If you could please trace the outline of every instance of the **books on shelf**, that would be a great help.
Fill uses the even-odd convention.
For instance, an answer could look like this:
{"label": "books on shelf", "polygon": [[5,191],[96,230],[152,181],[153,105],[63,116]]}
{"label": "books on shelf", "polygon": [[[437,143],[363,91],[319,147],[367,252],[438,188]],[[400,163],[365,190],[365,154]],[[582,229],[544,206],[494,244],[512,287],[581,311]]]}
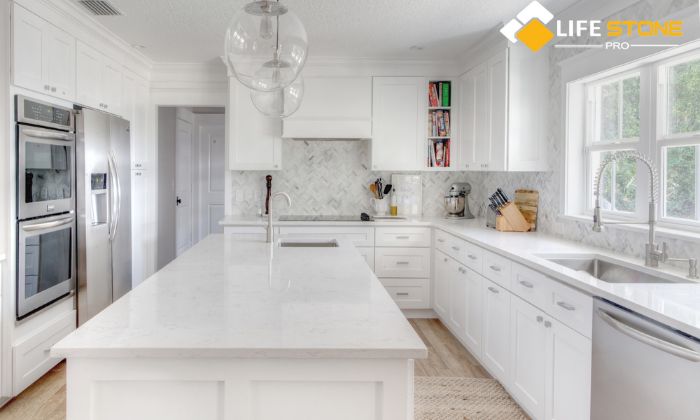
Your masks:
{"label": "books on shelf", "polygon": [[429,113],[428,125],[429,129],[428,131],[430,137],[450,137],[450,110],[431,110]]}
{"label": "books on shelf", "polygon": [[449,139],[428,140],[428,167],[450,167],[450,163],[451,143]]}
{"label": "books on shelf", "polygon": [[429,82],[428,94],[429,104],[430,107],[450,107],[451,101],[451,82],[447,81],[441,81],[439,82]]}

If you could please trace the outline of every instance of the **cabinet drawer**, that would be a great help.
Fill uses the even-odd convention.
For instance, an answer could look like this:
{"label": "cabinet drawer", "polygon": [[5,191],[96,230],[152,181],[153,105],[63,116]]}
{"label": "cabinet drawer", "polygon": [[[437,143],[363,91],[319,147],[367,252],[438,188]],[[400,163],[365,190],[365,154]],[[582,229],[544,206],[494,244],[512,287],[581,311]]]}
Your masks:
{"label": "cabinet drawer", "polygon": [[76,311],[73,310],[64,314],[33,335],[20,342],[13,347],[13,359],[14,371],[13,394],[17,395],[34,382],[61,360],[50,356],[51,347],[66,336],[76,328]]}
{"label": "cabinet drawer", "polygon": [[430,308],[430,288],[428,279],[411,279],[389,278],[380,278],[380,280],[388,292],[400,308],[405,309],[426,309]]}
{"label": "cabinet drawer", "polygon": [[420,278],[426,278],[430,277],[430,248],[375,248],[375,272],[378,277],[397,277]]}
{"label": "cabinet drawer", "polygon": [[484,267],[484,255],[485,251],[479,247],[466,241],[462,241],[459,245],[460,249],[460,258],[457,259],[466,266],[479,274],[483,273]]}
{"label": "cabinet drawer", "polygon": [[376,230],[376,246],[383,246],[390,247],[394,246],[399,247],[431,247],[431,229],[429,228],[418,227],[414,228],[410,227],[378,227]]}
{"label": "cabinet drawer", "polygon": [[357,247],[358,252],[360,253],[365,260],[372,271],[374,271],[375,265],[375,261],[374,248],[370,247]]}
{"label": "cabinet drawer", "polygon": [[454,243],[457,238],[443,231],[436,229],[435,232],[435,248],[457,259],[457,251],[453,247]]}
{"label": "cabinet drawer", "polygon": [[228,226],[224,228],[224,233],[227,237],[231,237],[237,240],[244,240],[266,241],[267,231],[266,227],[258,226],[240,226],[228,227]]}
{"label": "cabinet drawer", "polygon": [[362,247],[370,247],[374,246],[374,228],[370,227],[353,227],[331,226],[316,227],[298,226],[279,226],[279,233],[280,237],[291,238],[328,238],[333,239],[344,238],[350,240],[355,246]]}
{"label": "cabinet drawer", "polygon": [[542,274],[526,267],[516,263],[512,263],[511,273],[512,271],[511,289],[513,293],[522,299],[543,310],[547,310],[553,291],[553,285],[554,281]]}
{"label": "cabinet drawer", "polygon": [[504,257],[489,251],[483,250],[484,259],[483,274],[484,276],[501,286],[507,289],[510,289],[511,266],[511,261]]}
{"label": "cabinet drawer", "polygon": [[584,294],[574,289],[555,281],[552,281],[552,293],[548,308],[544,309],[559,321],[577,331],[586,337],[591,338],[592,334],[592,318],[593,302],[592,297]]}

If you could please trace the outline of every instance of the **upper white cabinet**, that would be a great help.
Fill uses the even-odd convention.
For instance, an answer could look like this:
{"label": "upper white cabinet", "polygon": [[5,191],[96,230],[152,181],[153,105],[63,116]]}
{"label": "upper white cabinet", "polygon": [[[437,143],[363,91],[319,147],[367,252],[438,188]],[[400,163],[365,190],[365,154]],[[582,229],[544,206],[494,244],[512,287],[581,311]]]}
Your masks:
{"label": "upper white cabinet", "polygon": [[131,145],[131,168],[135,170],[143,170],[148,168],[147,145],[147,118],[149,98],[149,90],[147,82],[130,73],[126,72],[123,75],[122,94],[121,96],[122,104],[121,108],[123,117],[130,121]]}
{"label": "upper white cabinet", "polygon": [[391,170],[404,171],[419,170],[425,168],[424,155],[424,149],[427,117],[426,110],[427,85],[425,77],[373,77],[372,111],[371,170]]}
{"label": "upper white cabinet", "polygon": [[370,138],[372,134],[372,77],[306,77],[304,81],[304,97],[299,110],[283,121],[283,138]]}
{"label": "upper white cabinet", "polygon": [[13,5],[13,70],[13,81],[15,85],[71,101],[75,99],[76,83],[75,75],[76,55],[76,40],[68,34],[16,4]]}
{"label": "upper white cabinet", "polygon": [[461,77],[460,103],[461,151],[461,167],[466,170],[483,171],[548,171],[546,141],[548,82],[548,56],[544,50],[534,54],[520,44],[508,46],[475,66]]}
{"label": "upper white cabinet", "polygon": [[77,45],[77,102],[86,106],[120,115],[122,114],[122,71],[120,65],[116,62],[78,40]]}
{"label": "upper white cabinet", "polygon": [[236,79],[232,78],[229,83],[229,106],[227,114],[229,119],[229,123],[227,131],[229,148],[229,166],[231,170],[280,170],[282,166],[282,143],[281,139],[282,125],[281,119],[266,117],[257,110],[251,102],[249,89],[240,84]]}

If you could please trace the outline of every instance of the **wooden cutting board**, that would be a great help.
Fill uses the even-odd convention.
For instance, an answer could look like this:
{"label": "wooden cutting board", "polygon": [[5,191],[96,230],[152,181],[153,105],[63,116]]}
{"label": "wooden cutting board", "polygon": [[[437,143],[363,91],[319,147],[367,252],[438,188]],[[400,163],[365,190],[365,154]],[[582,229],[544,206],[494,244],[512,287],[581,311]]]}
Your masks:
{"label": "wooden cutting board", "polygon": [[531,226],[530,231],[535,231],[537,226],[537,219],[539,196],[538,190],[519,189],[515,191],[514,202],[525,218],[530,225]]}

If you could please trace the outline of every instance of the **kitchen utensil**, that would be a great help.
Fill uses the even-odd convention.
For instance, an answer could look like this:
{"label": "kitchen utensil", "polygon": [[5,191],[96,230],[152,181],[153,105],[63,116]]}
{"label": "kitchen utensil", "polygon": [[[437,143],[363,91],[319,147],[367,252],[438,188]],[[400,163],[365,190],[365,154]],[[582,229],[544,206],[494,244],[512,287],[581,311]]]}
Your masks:
{"label": "kitchen utensil", "polygon": [[504,204],[510,201],[510,200],[500,188],[497,188],[496,194],[504,203]]}
{"label": "kitchen utensil", "polygon": [[361,217],[360,215],[362,221],[370,221],[371,219],[371,218],[368,214],[363,212],[362,214],[361,212]]}
{"label": "kitchen utensil", "polygon": [[387,184],[384,188],[384,195],[386,195],[390,193],[392,189],[392,184]]}
{"label": "kitchen utensil", "polygon": [[377,192],[377,188],[376,184],[372,183],[374,184],[370,184],[369,188],[373,195],[373,198],[378,199],[379,197]]}
{"label": "kitchen utensil", "polygon": [[446,218],[467,218],[469,219],[474,218],[468,207],[468,195],[471,190],[471,185],[468,183],[456,183],[451,185],[450,189],[444,198],[444,203],[447,214]]}
{"label": "kitchen utensil", "polygon": [[266,179],[266,186],[267,192],[266,190],[265,211],[266,216],[269,212],[269,205],[271,194],[272,180],[272,176],[267,174]]}

